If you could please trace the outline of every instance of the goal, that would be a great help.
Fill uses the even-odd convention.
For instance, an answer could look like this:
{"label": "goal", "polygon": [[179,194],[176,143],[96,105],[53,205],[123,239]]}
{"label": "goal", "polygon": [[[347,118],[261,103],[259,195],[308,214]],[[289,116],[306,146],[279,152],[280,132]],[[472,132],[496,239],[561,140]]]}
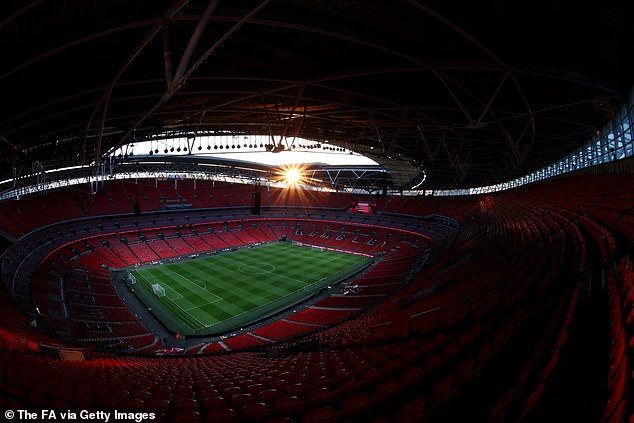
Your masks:
{"label": "goal", "polygon": [[163,297],[167,294],[165,294],[165,289],[159,284],[153,284],[152,287],[153,293],[158,297]]}
{"label": "goal", "polygon": [[323,247],[315,246],[311,246],[311,249],[314,251],[323,252],[324,250],[324,248]]}

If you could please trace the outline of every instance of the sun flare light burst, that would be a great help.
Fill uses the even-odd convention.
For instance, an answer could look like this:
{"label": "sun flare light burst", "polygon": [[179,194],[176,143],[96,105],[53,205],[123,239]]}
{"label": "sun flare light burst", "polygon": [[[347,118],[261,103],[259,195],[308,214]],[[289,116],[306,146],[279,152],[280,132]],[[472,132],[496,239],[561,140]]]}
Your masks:
{"label": "sun flare light burst", "polygon": [[282,176],[284,181],[290,186],[301,185],[304,181],[304,177],[303,170],[301,167],[294,165],[289,166],[282,166]]}

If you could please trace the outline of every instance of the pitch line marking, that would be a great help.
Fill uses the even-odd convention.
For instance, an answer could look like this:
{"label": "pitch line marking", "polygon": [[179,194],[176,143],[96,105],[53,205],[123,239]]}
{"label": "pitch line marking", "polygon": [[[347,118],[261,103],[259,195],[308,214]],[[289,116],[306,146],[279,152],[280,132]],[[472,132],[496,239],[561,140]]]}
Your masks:
{"label": "pitch line marking", "polygon": [[[180,277],[186,281],[193,284],[199,288],[204,290],[217,298],[215,301],[204,304],[200,306],[196,306],[191,308],[186,309],[179,305],[176,301],[185,297],[170,286],[162,286],[179,295],[179,298],[171,298],[166,295],[168,300],[202,326],[207,328],[213,325],[213,323],[204,323],[199,319],[195,316],[188,312],[204,306],[208,304],[213,304],[223,300],[221,297],[207,290],[192,282],[188,279],[176,272],[170,271],[172,272],[164,272],[167,274],[176,275]],[[160,283],[156,276],[150,274],[150,278]],[[139,275],[144,279],[151,284],[151,282],[145,275]]]}

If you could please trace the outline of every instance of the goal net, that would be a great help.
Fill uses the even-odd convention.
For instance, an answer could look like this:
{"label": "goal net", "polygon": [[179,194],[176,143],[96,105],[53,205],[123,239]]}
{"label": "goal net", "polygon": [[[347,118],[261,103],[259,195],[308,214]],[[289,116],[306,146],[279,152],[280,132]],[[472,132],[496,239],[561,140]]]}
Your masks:
{"label": "goal net", "polygon": [[323,252],[324,250],[324,248],[323,247],[315,246],[311,246],[311,249],[314,251]]}
{"label": "goal net", "polygon": [[153,293],[158,297],[163,297],[167,294],[165,294],[165,289],[159,284],[153,284],[152,287]]}

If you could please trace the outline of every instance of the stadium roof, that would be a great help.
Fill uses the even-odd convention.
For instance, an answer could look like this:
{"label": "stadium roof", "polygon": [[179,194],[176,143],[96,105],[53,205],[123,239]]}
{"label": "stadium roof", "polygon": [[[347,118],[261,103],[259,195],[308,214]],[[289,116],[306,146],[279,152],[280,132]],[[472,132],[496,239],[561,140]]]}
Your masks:
{"label": "stadium roof", "polygon": [[545,1],[511,2],[498,0],[483,2],[401,0],[292,1],[288,0],[199,1],[176,0],[96,1],[10,0],[0,4],[0,88],[3,104],[0,127],[0,180],[41,169],[98,162],[118,147],[133,141],[182,136],[193,138],[202,134],[267,134],[274,144],[288,149],[294,136],[324,142],[368,155],[390,170],[412,176],[411,169],[426,170],[426,188],[472,187],[506,181],[547,165],[589,140],[615,113],[631,88],[634,63],[631,48],[634,38],[632,1],[608,0],[601,2]]}

